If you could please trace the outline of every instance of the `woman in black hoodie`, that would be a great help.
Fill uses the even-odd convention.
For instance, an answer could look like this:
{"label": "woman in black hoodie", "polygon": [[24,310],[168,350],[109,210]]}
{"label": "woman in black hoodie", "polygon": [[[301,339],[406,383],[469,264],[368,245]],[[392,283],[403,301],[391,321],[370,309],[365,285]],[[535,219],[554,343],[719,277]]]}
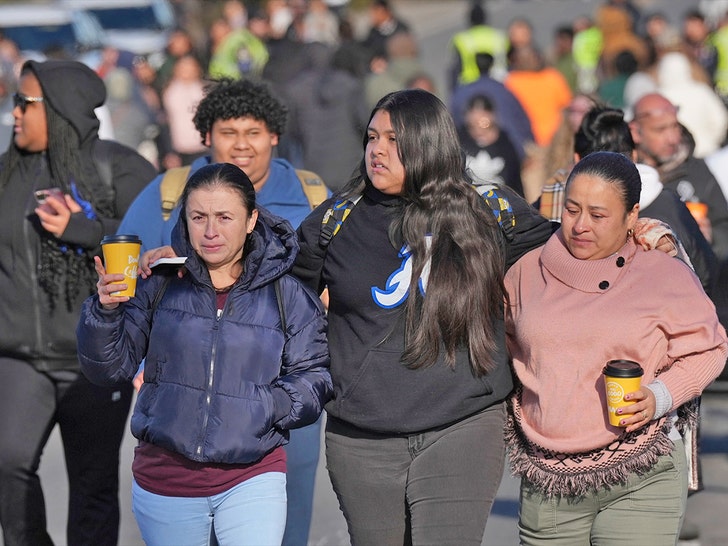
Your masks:
{"label": "woman in black hoodie", "polygon": [[[0,521],[6,546],[53,544],[46,530],[44,499],[37,473],[43,448],[55,424],[60,426],[69,480],[69,516],[67,526],[67,543],[75,545],[115,545],[118,537],[118,455],[132,394],[132,386],[105,388],[93,386],[80,374],[76,350],[75,328],[83,300],[95,291],[96,276],[93,261],[103,235],[114,233],[124,212],[139,191],[157,174],[153,166],[136,152],[117,143],[98,140],[99,122],[93,110],[105,101],[105,85],[89,67],[74,61],[27,62],[23,65],[13,108],[14,126],[13,141],[0,160],[0,290],[3,299],[0,308]],[[60,189],[63,198],[48,197],[40,207],[34,195],[50,188]]]}

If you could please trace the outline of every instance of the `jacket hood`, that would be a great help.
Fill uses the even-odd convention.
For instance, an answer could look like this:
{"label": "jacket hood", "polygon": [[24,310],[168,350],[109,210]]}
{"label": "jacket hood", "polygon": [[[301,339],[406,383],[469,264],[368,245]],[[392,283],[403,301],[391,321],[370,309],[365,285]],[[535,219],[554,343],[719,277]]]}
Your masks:
{"label": "jacket hood", "polygon": [[657,197],[663,190],[665,188],[660,180],[658,171],[654,168],[644,163],[637,163],[636,166],[640,175],[642,185],[639,203],[641,209],[648,207]]}
{"label": "jacket hood", "polygon": [[691,70],[690,62],[684,54],[676,52],[672,52],[664,55],[659,62],[658,66],[657,77],[658,82],[661,87],[672,87],[681,86],[693,82]]}
{"label": "jacket hood", "polygon": [[[258,207],[258,219],[254,229],[246,243],[244,260],[245,266],[241,282],[248,289],[254,289],[269,283],[289,272],[292,268],[300,247],[294,230],[288,221],[271,213],[266,208]],[[182,212],[172,233],[172,246],[178,256],[188,256],[185,267],[198,281],[210,282],[209,274],[204,263],[194,250],[189,240],[184,217]]]}
{"label": "jacket hood", "polygon": [[38,79],[42,89],[44,98],[60,116],[69,121],[78,134],[81,142],[97,136],[99,127],[99,121],[94,111],[98,107],[104,103],[106,96],[106,89],[102,80],[92,69],[80,62],[63,60],[53,60],[41,62],[31,60],[24,63],[23,70],[30,70]]}

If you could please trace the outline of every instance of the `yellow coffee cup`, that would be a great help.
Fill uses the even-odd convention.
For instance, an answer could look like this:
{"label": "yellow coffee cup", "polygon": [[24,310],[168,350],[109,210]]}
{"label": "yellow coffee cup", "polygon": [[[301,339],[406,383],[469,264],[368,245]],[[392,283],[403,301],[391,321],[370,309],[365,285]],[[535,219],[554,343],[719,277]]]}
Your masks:
{"label": "yellow coffee cup", "polygon": [[126,296],[133,297],[135,293],[139,258],[141,245],[141,240],[135,235],[108,235],[103,238],[101,242],[105,265],[106,273],[124,274],[125,279],[116,284],[122,283],[127,284],[127,289],[112,293],[113,296]]}
{"label": "yellow coffee cup", "polygon": [[634,403],[634,401],[624,401],[624,395],[639,390],[641,383],[641,378],[644,372],[639,363],[628,360],[619,359],[609,361],[603,369],[603,373],[606,396],[606,400],[609,423],[614,426],[620,427],[620,420],[632,414],[617,414],[617,409]]}

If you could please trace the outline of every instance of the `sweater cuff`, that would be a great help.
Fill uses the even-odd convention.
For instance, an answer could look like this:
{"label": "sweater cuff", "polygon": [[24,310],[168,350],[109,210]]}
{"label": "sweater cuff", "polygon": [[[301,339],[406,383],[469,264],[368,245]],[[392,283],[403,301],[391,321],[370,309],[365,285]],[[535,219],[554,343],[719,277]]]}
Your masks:
{"label": "sweater cuff", "polygon": [[658,419],[668,413],[673,404],[672,397],[665,384],[659,380],[655,380],[655,381],[645,386],[653,392],[656,402],[656,407],[654,416],[651,418]]}

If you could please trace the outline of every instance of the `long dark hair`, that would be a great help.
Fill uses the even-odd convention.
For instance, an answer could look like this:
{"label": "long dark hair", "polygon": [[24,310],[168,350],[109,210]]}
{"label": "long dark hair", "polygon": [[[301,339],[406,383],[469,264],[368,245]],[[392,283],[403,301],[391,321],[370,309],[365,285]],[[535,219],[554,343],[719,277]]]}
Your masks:
{"label": "long dark hair", "polygon": [[[434,94],[418,89],[389,93],[378,102],[371,114],[370,119],[380,110],[388,112],[397,141],[398,154],[405,171],[402,212],[390,224],[390,238],[408,245],[413,255],[413,269],[406,306],[406,345],[402,360],[413,368],[434,364],[442,349],[447,364],[454,367],[456,350],[467,346],[474,374],[481,375],[493,369],[493,354],[498,345],[494,326],[503,316],[505,290],[503,285],[504,257],[501,234],[494,216],[474,189],[466,175],[464,161],[454,123],[445,105]],[[367,180],[364,157],[360,169],[360,177],[344,191],[351,193],[361,192]],[[430,268],[425,298],[420,293],[417,281],[428,263]],[[432,235],[429,247],[425,235]]]}
{"label": "long dark hair", "polygon": [[568,193],[569,185],[574,178],[582,174],[593,176],[613,185],[616,189],[625,207],[625,214],[629,213],[639,201],[641,190],[641,179],[638,171],[634,163],[622,153],[609,151],[598,151],[589,154],[575,165],[568,177],[566,184]]}

